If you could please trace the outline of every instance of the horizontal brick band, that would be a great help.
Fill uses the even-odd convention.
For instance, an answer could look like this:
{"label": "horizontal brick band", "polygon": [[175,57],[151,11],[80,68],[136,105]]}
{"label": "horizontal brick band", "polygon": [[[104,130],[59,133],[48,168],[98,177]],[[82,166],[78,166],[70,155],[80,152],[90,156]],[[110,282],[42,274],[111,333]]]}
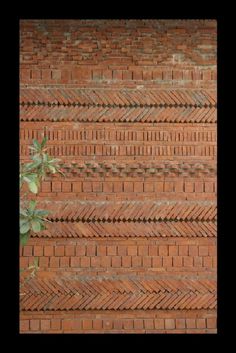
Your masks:
{"label": "horizontal brick band", "polygon": [[118,222],[114,223],[102,222],[80,222],[74,223],[54,222],[47,225],[47,229],[39,233],[33,233],[32,237],[44,237],[55,238],[60,237],[67,238],[100,237],[216,237],[217,225],[213,222],[192,222],[188,221],[180,222],[170,222],[167,221],[163,222],[140,223],[134,222]]}
{"label": "horizontal brick band", "polygon": [[[143,106],[148,107],[161,107],[165,108],[178,107],[193,107],[192,114],[196,109],[198,107],[216,107],[216,91],[209,90],[163,89],[162,90],[154,89],[150,90],[146,89],[122,89],[118,90],[112,89],[84,89],[76,88],[72,89],[66,88],[27,88],[21,87],[20,92],[20,104],[33,105],[42,105],[41,110],[39,108],[35,113],[46,112],[45,105],[62,105],[65,110],[65,106],[70,106],[72,109],[69,114],[73,114],[74,105],[78,105],[77,109],[81,107],[82,111],[86,107],[97,107],[95,111],[98,116],[99,112],[99,106],[109,108],[112,112],[112,107],[139,107]],[[102,109],[100,114],[104,115],[104,109]],[[63,115],[67,112],[62,110]],[[138,114],[144,113],[145,109]],[[89,111],[85,114],[89,116]],[[151,114],[150,108],[148,113]],[[32,110],[33,115],[34,110]]]}
{"label": "horizontal brick band", "polygon": [[183,333],[216,333],[216,327],[217,323],[216,316],[216,310],[151,310],[145,311],[137,310],[133,311],[129,310],[121,311],[77,311],[58,311],[55,317],[55,311],[24,311],[20,313],[20,332],[23,333],[120,333],[124,334],[129,333]]}
{"label": "horizontal brick band", "polygon": [[51,145],[58,146],[62,144],[73,145],[81,143],[91,144],[93,143],[97,145],[114,143],[122,145],[125,143],[150,144],[151,142],[156,145],[159,141],[161,145],[167,145],[172,143],[175,145],[184,145],[189,143],[194,144],[204,143],[215,144],[217,136],[216,125],[204,123],[192,126],[181,123],[173,125],[165,123],[153,126],[152,123],[144,125],[138,123],[126,124],[115,125],[102,123],[92,124],[88,124],[69,122],[60,123],[54,122],[48,122],[46,126],[44,122],[21,122],[20,127],[20,140],[21,144],[31,144],[33,139],[41,140],[43,135],[47,137],[47,146],[50,147]]}
{"label": "horizontal brick band", "polygon": [[130,278],[112,280],[114,279],[71,279],[58,277],[46,280],[40,279],[31,279],[23,284],[22,288],[20,305],[22,310],[30,310],[34,311],[45,310],[97,310],[101,309],[105,310],[152,309],[173,309],[177,310],[190,309],[216,309],[216,280],[184,280],[162,279],[162,280]]}
{"label": "horizontal brick band", "polygon": [[217,116],[215,107],[168,107],[170,106],[162,107],[112,107],[94,107],[80,106],[76,107],[52,106],[31,105],[29,106],[21,106],[20,111],[20,117],[21,121],[59,121],[64,122],[68,121],[89,122],[125,122],[160,123],[158,122],[167,123],[203,123],[216,123]]}
{"label": "horizontal brick band", "polygon": [[48,219],[52,220],[71,221],[143,221],[180,220],[191,221],[211,221],[215,220],[217,215],[216,204],[215,202],[207,201],[198,202],[188,201],[179,202],[171,201],[159,201],[161,202],[143,201],[119,201],[115,202],[109,201],[98,202],[90,201],[69,201],[65,202],[57,201],[53,202],[47,201],[38,203],[38,208],[45,208],[51,211],[51,215],[49,214]]}

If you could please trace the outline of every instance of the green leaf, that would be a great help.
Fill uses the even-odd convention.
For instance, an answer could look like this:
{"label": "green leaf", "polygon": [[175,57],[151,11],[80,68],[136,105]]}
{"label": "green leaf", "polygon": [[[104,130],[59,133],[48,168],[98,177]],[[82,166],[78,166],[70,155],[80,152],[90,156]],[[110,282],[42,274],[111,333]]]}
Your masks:
{"label": "green leaf", "polygon": [[41,217],[46,216],[49,214],[49,211],[43,210],[35,210],[34,214],[38,216],[43,216]]}
{"label": "green leaf", "polygon": [[28,217],[27,210],[20,208],[20,215],[23,216]]}
{"label": "green leaf", "polygon": [[21,234],[20,235],[20,243],[22,246],[26,245],[27,242],[29,238],[30,234],[28,231],[27,233]]}
{"label": "green leaf", "polygon": [[32,228],[34,232],[39,232],[41,229],[41,225],[39,221],[33,220],[31,223]]}
{"label": "green leaf", "polygon": [[41,144],[41,148],[43,148],[45,145],[48,139],[45,135],[44,137]]}
{"label": "green leaf", "polygon": [[61,161],[61,160],[57,158],[53,158],[49,160],[49,163],[56,163]]}
{"label": "green leaf", "polygon": [[31,200],[29,203],[29,209],[30,211],[34,211],[36,205],[36,201],[35,200]]}
{"label": "green leaf", "polygon": [[54,174],[56,173],[56,168],[54,166],[48,165],[49,170]]}
{"label": "green leaf", "polygon": [[34,266],[37,267],[38,267],[39,263],[39,259],[40,258],[36,257],[34,259]]}
{"label": "green leaf", "polygon": [[35,147],[37,150],[37,151],[41,150],[41,144],[35,139],[33,139],[33,143]]}
{"label": "green leaf", "polygon": [[30,227],[30,225],[28,221],[24,223],[20,226],[20,233],[23,234],[27,233],[29,231]]}
{"label": "green leaf", "polygon": [[30,182],[28,185],[31,192],[37,194],[38,190],[38,187],[36,183],[34,182]]}

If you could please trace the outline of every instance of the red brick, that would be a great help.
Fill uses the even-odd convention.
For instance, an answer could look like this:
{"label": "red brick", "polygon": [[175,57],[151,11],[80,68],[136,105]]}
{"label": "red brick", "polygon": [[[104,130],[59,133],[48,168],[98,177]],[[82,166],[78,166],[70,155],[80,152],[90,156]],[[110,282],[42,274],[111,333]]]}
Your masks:
{"label": "red brick", "polygon": [[55,268],[59,267],[59,258],[55,257],[50,257],[49,262],[49,266],[53,268]]}
{"label": "red brick", "polygon": [[39,257],[39,267],[42,268],[47,268],[49,265],[49,257]]}
{"label": "red brick", "polygon": [[133,320],[131,319],[127,319],[123,320],[123,326],[124,330],[132,330],[134,326]]}
{"label": "red brick", "polygon": [[166,245],[160,245],[159,248],[159,255],[162,256],[167,256],[168,254],[168,246]]}
{"label": "red brick", "polygon": [[170,256],[174,256],[178,255],[178,246],[170,245],[169,246],[169,254]]}
{"label": "red brick", "polygon": [[203,182],[195,182],[195,193],[202,193],[203,191]]}
{"label": "red brick", "polygon": [[113,192],[113,183],[111,182],[104,182],[103,185],[103,192],[108,192],[109,193]]}
{"label": "red brick", "polygon": [[175,320],[173,319],[165,319],[165,329],[175,329]]}
{"label": "red brick", "polygon": [[132,80],[132,71],[126,70],[122,70],[122,79],[125,80]]}
{"label": "red brick", "polygon": [[109,245],[111,246],[107,246],[107,255],[116,255],[117,253],[117,247],[115,246]]}
{"label": "red brick", "polygon": [[203,259],[203,266],[209,268],[213,267],[213,264],[212,257],[208,256],[204,256]]}
{"label": "red brick", "polygon": [[86,247],[86,255],[89,256],[95,256],[96,252],[96,246],[93,244],[88,244]]}
{"label": "red brick", "polygon": [[80,266],[86,268],[90,267],[90,257],[83,257],[81,258],[81,262]]}
{"label": "red brick", "polygon": [[185,191],[185,192],[190,193],[194,192],[194,183],[192,182],[186,182],[184,183]]}
{"label": "red brick", "polygon": [[208,256],[208,246],[199,246],[199,256]]}
{"label": "red brick", "polygon": [[111,266],[111,256],[102,256],[101,259],[101,267],[105,267],[106,268]]}
{"label": "red brick", "polygon": [[133,192],[133,182],[124,182],[124,192]]}
{"label": "red brick", "polygon": [[93,192],[102,192],[102,183],[100,182],[93,182],[92,184]]}
{"label": "red brick", "polygon": [[117,249],[117,254],[120,255],[127,255],[127,247],[122,245],[119,246],[118,244]]}
{"label": "red brick", "polygon": [[43,246],[39,246],[35,245],[33,249],[34,255],[35,256],[43,256]]}
{"label": "red brick", "polygon": [[102,320],[100,319],[93,319],[92,324],[93,329],[98,330],[102,330]]}
{"label": "red brick", "polygon": [[134,329],[137,330],[145,328],[144,327],[144,323],[142,319],[134,319]]}
{"label": "red brick", "polygon": [[103,79],[110,80],[112,79],[112,70],[107,70],[109,69],[106,70],[102,70],[102,73]]}
{"label": "red brick", "polygon": [[214,192],[213,187],[213,182],[205,182],[204,184],[205,188],[205,192],[208,193],[213,193]]}
{"label": "red brick", "polygon": [[186,325],[186,323],[185,319],[182,319],[176,318],[176,329],[185,329]]}
{"label": "red brick", "polygon": [[115,80],[122,80],[122,70],[113,70],[112,73],[112,78]]}
{"label": "red brick", "polygon": [[149,245],[148,248],[149,253],[148,251],[149,255],[150,256],[157,256],[158,254],[158,247],[155,245]]}
{"label": "red brick", "polygon": [[29,320],[20,320],[20,332],[29,331]]}
{"label": "red brick", "polygon": [[173,182],[165,182],[164,185],[164,191],[167,192],[172,192],[173,190],[174,185]]}
{"label": "red brick", "polygon": [[141,267],[142,265],[142,257],[140,256],[133,256],[131,257],[132,267]]}
{"label": "red brick", "polygon": [[80,244],[82,245],[77,245],[75,249],[76,251],[76,256],[81,256],[85,255],[85,248],[86,250],[85,245]]}
{"label": "red brick", "polygon": [[156,80],[162,80],[163,78],[162,74],[162,70],[160,69],[156,69],[154,70],[153,71],[153,79]]}
{"label": "red brick", "polygon": [[50,320],[46,319],[44,319],[46,320],[42,319],[40,324],[41,326],[41,330],[46,331],[50,329]]}
{"label": "red brick", "polygon": [[116,193],[123,192],[123,182],[114,182],[114,192]]}
{"label": "red brick", "polygon": [[143,192],[144,188],[144,183],[142,182],[134,182],[134,192],[139,192],[137,193],[142,192]]}
{"label": "red brick", "polygon": [[82,182],[73,182],[72,187],[73,192],[81,192],[82,190]]}
{"label": "red brick", "polygon": [[184,184],[183,181],[175,181],[174,186],[174,191],[180,193],[178,192],[183,192],[184,188]]}
{"label": "red brick", "polygon": [[101,257],[93,256],[91,258],[91,267],[96,267],[94,268],[100,267],[101,263]]}
{"label": "red brick", "polygon": [[35,69],[33,69],[31,73],[32,75],[32,79],[40,80],[41,78],[41,70]]}
{"label": "red brick", "polygon": [[193,245],[189,245],[189,255],[192,256],[198,256],[198,246]]}
{"label": "red brick", "polygon": [[103,320],[103,329],[106,329],[104,330],[108,329],[109,330],[113,328],[113,325],[112,320],[106,319],[107,320]]}
{"label": "red brick", "polygon": [[23,248],[23,256],[32,256],[33,254],[33,247],[31,246],[25,245]]}
{"label": "red brick", "polygon": [[24,81],[29,81],[30,79],[31,74],[31,70],[29,69],[22,69],[20,70],[21,80]]}
{"label": "red brick", "polygon": [[101,80],[102,78],[102,70],[100,69],[93,69],[92,74],[92,79],[95,80]]}
{"label": "red brick", "polygon": [[51,319],[51,329],[58,330],[62,329],[61,328],[61,319]]}
{"label": "red brick", "polygon": [[131,267],[131,256],[122,256],[122,267],[128,268]]}
{"label": "red brick", "polygon": [[52,71],[49,69],[42,69],[42,79],[45,80],[51,80],[52,78]]}
{"label": "red brick", "polygon": [[156,182],[154,183],[155,191],[156,192],[163,192],[164,190],[164,183],[162,182]]}
{"label": "red brick", "polygon": [[144,267],[148,268],[152,266],[151,265],[152,258],[148,256],[144,256],[142,257],[142,261],[143,267]]}
{"label": "red brick", "polygon": [[64,247],[65,246],[55,246],[55,256],[64,256],[64,249],[65,251]]}
{"label": "red brick", "polygon": [[161,330],[159,329],[164,329],[164,319],[154,319],[154,325],[155,329]]}
{"label": "red brick", "polygon": [[92,183],[90,182],[83,182],[83,192],[92,192]]}
{"label": "red brick", "polygon": [[106,254],[107,249],[106,246],[102,245],[98,245],[97,248],[97,255],[100,256],[105,256]]}
{"label": "red brick", "polygon": [[183,265],[183,258],[180,256],[174,256],[173,259],[173,266],[176,267],[182,267]]}
{"label": "red brick", "polygon": [[158,257],[153,257],[152,260],[152,267],[154,268],[158,268],[162,267],[162,257],[156,256]]}
{"label": "red brick", "polygon": [[122,330],[122,321],[118,319],[113,321],[114,329],[117,330]]}
{"label": "red brick", "polygon": [[138,69],[134,69],[136,70],[133,70],[133,80],[142,80],[143,79],[142,70]]}
{"label": "red brick", "polygon": [[183,259],[183,266],[186,267],[193,267],[193,257],[189,256],[184,256]]}
{"label": "red brick", "polygon": [[39,331],[40,329],[40,321],[37,319],[31,319],[30,322],[30,330],[33,331]]}
{"label": "red brick", "polygon": [[62,192],[71,192],[71,182],[62,182]]}
{"label": "red brick", "polygon": [[64,257],[66,256],[60,258],[60,267],[66,268],[70,267],[70,258],[68,257]]}
{"label": "red brick", "polygon": [[144,325],[145,329],[154,329],[154,320],[152,319],[144,319]]}
{"label": "red brick", "polygon": [[52,191],[51,186],[51,182],[47,181],[43,181],[41,185],[41,191],[44,192],[50,192]]}
{"label": "red brick", "polygon": [[113,267],[121,267],[121,257],[119,256],[114,256],[111,258],[112,266]]}
{"label": "red brick", "polygon": [[153,192],[154,190],[154,184],[151,182],[145,182],[144,185],[144,192]]}
{"label": "red brick", "polygon": [[53,181],[52,184],[52,192],[61,192],[62,184],[61,182],[57,181]]}
{"label": "red brick", "polygon": [[186,256],[188,255],[188,246],[186,245],[180,245],[179,248],[179,255]]}
{"label": "red brick", "polygon": [[137,255],[137,250],[138,250],[137,246],[129,246],[127,250],[129,256],[130,255]]}
{"label": "red brick", "polygon": [[168,256],[163,256],[163,267],[172,267],[173,265],[173,261],[172,257]]}
{"label": "red brick", "polygon": [[208,318],[206,319],[207,323],[207,328],[211,329],[212,327],[212,329],[217,327],[216,320],[216,318]]}
{"label": "red brick", "polygon": [[206,319],[196,319],[196,327],[202,329],[206,328]]}
{"label": "red brick", "polygon": [[146,245],[141,245],[139,246],[138,247],[138,255],[145,255],[143,256],[148,255],[148,246]]}
{"label": "red brick", "polygon": [[44,256],[53,256],[54,254],[54,247],[52,246],[45,246],[44,249]]}
{"label": "red brick", "polygon": [[65,255],[68,256],[74,256],[75,254],[75,246],[73,245],[66,245],[65,248]]}
{"label": "red brick", "polygon": [[186,327],[189,328],[196,328],[196,320],[194,319],[186,319]]}

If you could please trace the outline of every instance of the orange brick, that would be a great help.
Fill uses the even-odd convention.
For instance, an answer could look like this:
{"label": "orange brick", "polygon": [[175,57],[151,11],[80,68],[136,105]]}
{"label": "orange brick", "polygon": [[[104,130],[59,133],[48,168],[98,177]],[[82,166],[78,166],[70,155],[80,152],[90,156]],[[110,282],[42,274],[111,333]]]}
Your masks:
{"label": "orange brick", "polygon": [[45,246],[44,249],[44,256],[53,256],[54,254],[54,247],[52,246]]}
{"label": "orange brick", "polygon": [[20,320],[20,332],[29,331],[29,320]]}
{"label": "orange brick", "polygon": [[30,322],[30,330],[33,331],[38,331],[40,328],[40,321],[37,319],[31,319]]}
{"label": "orange brick", "polygon": [[83,192],[92,192],[92,183],[90,182],[83,182]]}
{"label": "orange brick", "polygon": [[129,256],[130,255],[137,255],[137,246],[129,246],[127,250]]}
{"label": "orange brick", "polygon": [[216,322],[216,318],[207,318],[206,322],[207,320],[207,328],[211,329],[212,328],[216,328],[217,326]]}
{"label": "orange brick", "polygon": [[145,182],[144,185],[144,192],[153,192],[154,190],[154,184],[151,182]]}
{"label": "orange brick", "polygon": [[122,267],[126,267],[127,268],[131,267],[131,256],[122,256]]}
{"label": "orange brick", "polygon": [[102,320],[100,319],[93,319],[92,321],[92,325],[93,329],[98,330],[102,330]]}
{"label": "orange brick", "polygon": [[185,182],[184,184],[185,192],[190,193],[194,192],[194,183],[192,182]]}
{"label": "orange brick", "polygon": [[208,256],[208,246],[199,246],[199,256]]}
{"label": "orange brick", "polygon": [[72,191],[75,192],[81,192],[82,190],[82,182],[73,182],[72,187]]}
{"label": "orange brick", "polygon": [[183,266],[186,267],[193,267],[193,257],[189,256],[184,256],[183,259]]}
{"label": "orange brick", "polygon": [[144,319],[144,325],[145,329],[154,329],[154,320],[152,319]]}
{"label": "orange brick", "polygon": [[89,256],[95,256],[96,252],[96,246],[93,244],[88,244],[86,247],[86,255]]}
{"label": "orange brick", "polygon": [[90,267],[90,257],[82,257],[81,259],[81,263],[80,266],[82,267],[86,267],[84,268]]}
{"label": "orange brick", "polygon": [[76,256],[81,256],[85,255],[85,248],[86,250],[85,245],[81,245],[83,244],[76,246],[75,250],[76,252]]}
{"label": "orange brick", "polygon": [[189,328],[196,328],[196,320],[194,319],[186,319],[186,327]]}
{"label": "orange brick", "polygon": [[144,327],[144,323],[142,319],[134,319],[134,329],[139,330],[139,329],[143,329]]}
{"label": "orange brick", "polygon": [[164,185],[164,191],[167,192],[172,192],[174,188],[174,186],[173,182],[165,182]]}
{"label": "orange brick", "polygon": [[61,192],[62,188],[62,183],[58,181],[53,181],[52,184],[52,192]]}
{"label": "orange brick", "polygon": [[166,245],[160,245],[159,248],[159,255],[162,256],[167,256],[168,254],[168,246]]}
{"label": "orange brick", "polygon": [[92,184],[93,192],[102,192],[102,183],[100,182],[93,182]]}
{"label": "orange brick", "polygon": [[51,258],[50,256],[49,262],[49,266],[53,268],[55,268],[59,267],[59,258],[52,256]]}
{"label": "orange brick", "polygon": [[111,258],[112,266],[113,267],[121,267],[121,257],[119,256],[114,256]]}
{"label": "orange brick", "polygon": [[196,319],[196,327],[202,329],[206,328],[206,319]]}
{"label": "orange brick", "polygon": [[183,258],[180,256],[174,256],[173,259],[173,266],[176,267],[182,267],[183,265]]}
{"label": "orange brick", "polygon": [[124,182],[124,192],[133,192],[133,182]]}
{"label": "orange brick", "polygon": [[114,182],[114,192],[116,193],[123,192],[123,182],[119,182],[118,180],[118,182]]}
{"label": "orange brick", "polygon": [[71,192],[71,182],[62,182],[62,192]]}
{"label": "orange brick", "polygon": [[64,256],[64,249],[65,251],[64,247],[65,246],[55,246],[55,256]]}
{"label": "orange brick", "polygon": [[164,329],[164,319],[154,319],[154,323],[155,329]]}
{"label": "orange brick", "polygon": [[192,256],[198,256],[198,246],[192,245],[190,245],[189,248],[189,255]]}
{"label": "orange brick", "polygon": [[167,330],[171,329],[175,329],[175,320],[173,319],[165,319],[165,329],[169,329]]}
{"label": "orange brick", "polygon": [[144,188],[144,183],[142,182],[134,182],[134,192],[139,192],[137,193],[142,192],[143,192]]}
{"label": "orange brick", "polygon": [[169,246],[169,254],[170,256],[174,256],[178,255],[178,246],[170,245]]}
{"label": "orange brick", "polygon": [[163,256],[163,267],[172,267],[173,265],[172,261],[173,263],[172,257],[168,256]]}
{"label": "orange brick", "polygon": [[107,255],[116,255],[117,253],[117,247],[115,246],[107,246]]}
{"label": "orange brick", "polygon": [[33,251],[34,249],[34,256],[43,256],[43,246],[36,246],[35,244]]}
{"label": "orange brick", "polygon": [[40,323],[41,329],[41,330],[46,331],[50,329],[50,320],[46,319],[44,320],[43,318]]}
{"label": "orange brick", "polygon": [[51,186],[51,182],[49,181],[43,181],[41,185],[41,191],[44,192],[50,192],[52,191]]}
{"label": "orange brick", "polygon": [[184,329],[186,324],[186,323],[185,319],[181,319],[177,318],[176,321],[176,329]]}
{"label": "orange brick", "polygon": [[75,256],[75,246],[71,245],[66,245],[65,248],[65,255],[68,256]]}
{"label": "orange brick", "polygon": [[157,268],[162,267],[162,257],[156,256],[158,257],[153,257],[152,260],[152,266],[153,268]]}
{"label": "orange brick", "polygon": [[132,267],[140,267],[142,264],[142,257],[140,256],[132,256],[131,260],[132,264]]}
{"label": "orange brick", "polygon": [[188,255],[188,246],[186,245],[180,245],[179,248],[179,255],[186,256]]}
{"label": "orange brick", "polygon": [[206,194],[207,193],[213,193],[214,192],[213,187],[213,182],[205,182],[204,185]]}
{"label": "orange brick", "polygon": [[60,267],[67,268],[70,266],[70,259],[71,258],[67,257],[64,256],[60,258]]}

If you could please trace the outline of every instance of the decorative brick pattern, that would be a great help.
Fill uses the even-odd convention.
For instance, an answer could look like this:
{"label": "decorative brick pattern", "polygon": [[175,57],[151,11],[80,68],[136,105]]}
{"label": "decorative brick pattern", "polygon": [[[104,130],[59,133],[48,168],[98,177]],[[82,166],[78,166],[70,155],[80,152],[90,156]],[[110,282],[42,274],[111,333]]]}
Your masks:
{"label": "decorative brick pattern", "polygon": [[48,154],[60,158],[64,176],[46,176],[35,198],[40,208],[49,210],[47,230],[32,235],[26,246],[20,248],[20,267],[26,270],[22,275],[22,280],[27,277],[34,258],[38,256],[39,268],[36,276],[22,284],[20,296],[20,333],[217,333],[216,302],[217,234],[216,175],[217,161],[216,20],[21,20],[20,27],[20,160],[25,163],[30,157],[29,146],[34,138],[41,140],[42,136],[48,136]]}

